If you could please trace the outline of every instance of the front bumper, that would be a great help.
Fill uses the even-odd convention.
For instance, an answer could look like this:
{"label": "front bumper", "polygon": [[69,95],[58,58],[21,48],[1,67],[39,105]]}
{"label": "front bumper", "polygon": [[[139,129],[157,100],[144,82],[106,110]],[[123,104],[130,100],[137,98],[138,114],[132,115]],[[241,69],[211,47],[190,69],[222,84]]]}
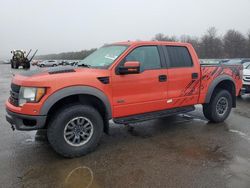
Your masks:
{"label": "front bumper", "polygon": [[29,131],[30,130],[34,130],[43,129],[45,126],[47,116],[39,116],[25,115],[12,112],[10,110],[6,109],[7,114],[6,115],[6,120],[11,124],[13,129]]}

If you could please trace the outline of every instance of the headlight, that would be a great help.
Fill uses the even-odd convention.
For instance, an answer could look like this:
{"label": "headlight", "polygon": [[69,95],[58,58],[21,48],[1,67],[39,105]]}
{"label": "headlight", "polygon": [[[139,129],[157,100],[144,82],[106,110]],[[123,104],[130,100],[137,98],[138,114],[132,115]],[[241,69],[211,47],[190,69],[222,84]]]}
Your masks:
{"label": "headlight", "polygon": [[19,94],[19,106],[23,106],[25,103],[29,102],[33,103],[31,102],[39,102],[44,95],[46,90],[45,88],[26,87],[21,87]]}

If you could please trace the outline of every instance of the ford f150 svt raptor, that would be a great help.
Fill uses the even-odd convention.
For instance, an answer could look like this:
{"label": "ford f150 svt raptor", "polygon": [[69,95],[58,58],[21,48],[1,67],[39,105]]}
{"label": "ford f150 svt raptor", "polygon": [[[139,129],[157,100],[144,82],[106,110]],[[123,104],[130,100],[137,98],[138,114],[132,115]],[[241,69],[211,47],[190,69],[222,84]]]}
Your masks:
{"label": "ford f150 svt raptor", "polygon": [[224,121],[230,113],[232,107],[236,107],[236,96],[240,94],[240,90],[242,86],[242,66],[232,65],[201,65],[195,51],[191,45],[186,43],[164,42],[152,41],[150,42],[123,42],[105,46],[99,49],[80,62],[77,67],[59,67],[48,69],[39,69],[32,71],[28,71],[19,75],[15,75],[12,80],[10,96],[6,104],[7,113],[6,118],[13,128],[20,130],[28,130],[47,129],[48,140],[55,151],[66,157],[77,157],[88,153],[96,147],[103,132],[108,132],[110,119],[119,124],[127,124],[192,111],[195,104],[202,104],[205,117],[212,122],[218,123]]}

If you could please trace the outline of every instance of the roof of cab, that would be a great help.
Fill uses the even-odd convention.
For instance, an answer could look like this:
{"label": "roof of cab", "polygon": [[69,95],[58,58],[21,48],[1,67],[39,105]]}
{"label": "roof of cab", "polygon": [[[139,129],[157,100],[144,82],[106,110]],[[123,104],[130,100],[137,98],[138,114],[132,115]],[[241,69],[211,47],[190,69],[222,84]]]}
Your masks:
{"label": "roof of cab", "polygon": [[120,45],[130,45],[128,46],[135,45],[165,45],[180,46],[187,46],[191,44],[187,43],[177,42],[163,41],[126,41],[122,42],[117,42],[113,44]]}

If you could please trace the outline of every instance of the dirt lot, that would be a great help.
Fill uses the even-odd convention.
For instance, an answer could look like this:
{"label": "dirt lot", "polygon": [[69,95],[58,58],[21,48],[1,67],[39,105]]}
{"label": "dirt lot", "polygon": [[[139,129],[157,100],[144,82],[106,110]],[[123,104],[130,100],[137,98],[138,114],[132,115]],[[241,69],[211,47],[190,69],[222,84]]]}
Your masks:
{"label": "dirt lot", "polygon": [[35,132],[26,132],[12,131],[9,124],[5,121],[5,112],[4,103],[9,95],[9,85],[11,81],[10,65],[0,65],[0,121],[1,125],[0,138],[0,167],[1,173],[0,177],[1,187],[122,187],[221,187],[250,187],[250,95],[238,100],[237,110],[235,108],[225,123],[219,124],[212,124],[206,121],[202,114],[200,105],[196,111],[185,115],[181,115],[168,118],[154,120],[132,125],[133,128],[117,125],[111,123],[111,135],[103,135],[101,143],[95,152],[83,157],[75,159],[66,159],[59,156],[51,149],[46,140],[40,136],[35,139]]}

